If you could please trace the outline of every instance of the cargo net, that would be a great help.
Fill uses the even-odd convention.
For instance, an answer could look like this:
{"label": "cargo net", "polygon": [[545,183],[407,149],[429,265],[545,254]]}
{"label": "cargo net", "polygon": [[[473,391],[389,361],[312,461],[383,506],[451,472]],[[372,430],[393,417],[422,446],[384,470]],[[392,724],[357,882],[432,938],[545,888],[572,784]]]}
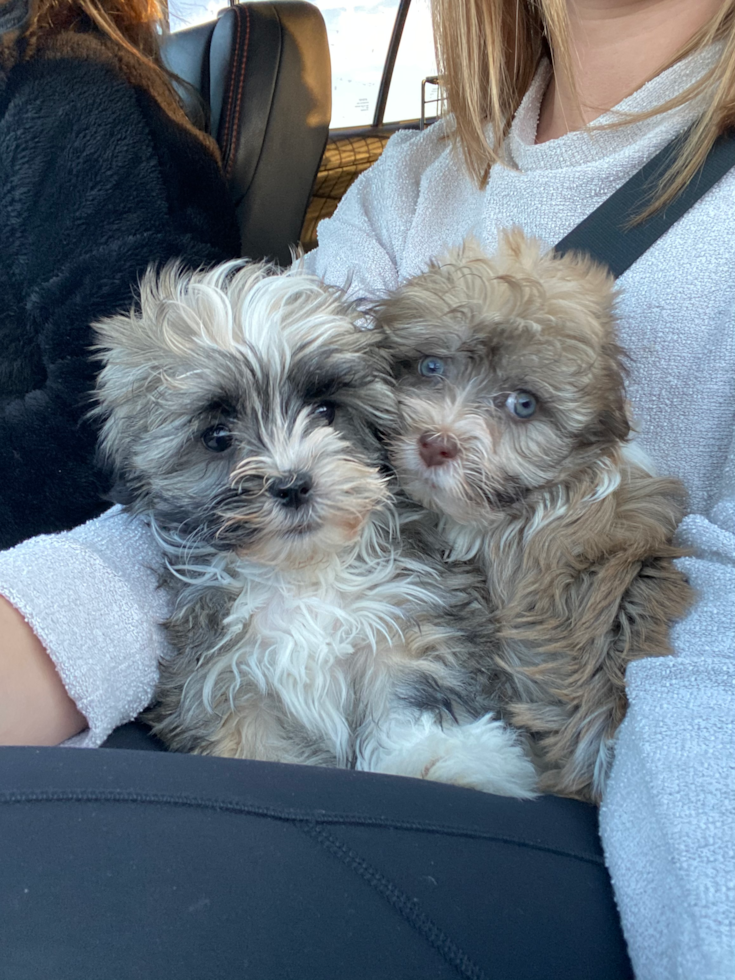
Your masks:
{"label": "cargo net", "polygon": [[380,156],[389,138],[387,134],[378,136],[334,136],[329,139],[317,174],[301,233],[301,245],[306,252],[317,245],[316,229],[319,222],[333,214],[341,198],[359,175],[370,167]]}

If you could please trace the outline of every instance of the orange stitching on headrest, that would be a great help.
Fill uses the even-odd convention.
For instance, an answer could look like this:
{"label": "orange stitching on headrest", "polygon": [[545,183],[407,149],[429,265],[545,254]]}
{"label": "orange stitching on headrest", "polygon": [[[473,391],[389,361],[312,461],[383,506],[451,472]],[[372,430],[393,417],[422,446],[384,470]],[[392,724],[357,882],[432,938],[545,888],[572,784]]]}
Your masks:
{"label": "orange stitching on headrest", "polygon": [[237,7],[233,8],[235,11],[235,37],[233,46],[232,59],[230,65],[230,75],[226,89],[227,95],[227,101],[223,108],[222,117],[224,121],[224,125],[222,141],[223,166],[226,162],[231,117],[230,113],[233,94],[234,81],[236,74],[239,48],[240,26],[240,19]]}
{"label": "orange stitching on headrest", "polygon": [[[236,53],[233,59],[227,106],[226,117],[227,127],[224,140],[225,148],[225,175],[229,180],[234,164],[237,139],[239,132],[240,110],[244,85],[245,68],[249,46],[250,26],[250,10],[246,7],[233,7],[236,12],[237,28],[235,43]],[[234,84],[234,77],[239,71],[239,83],[233,118],[230,113]],[[246,32],[241,57],[240,50],[240,26],[241,14],[246,17]],[[234,128],[231,137],[230,132],[231,119]]]}

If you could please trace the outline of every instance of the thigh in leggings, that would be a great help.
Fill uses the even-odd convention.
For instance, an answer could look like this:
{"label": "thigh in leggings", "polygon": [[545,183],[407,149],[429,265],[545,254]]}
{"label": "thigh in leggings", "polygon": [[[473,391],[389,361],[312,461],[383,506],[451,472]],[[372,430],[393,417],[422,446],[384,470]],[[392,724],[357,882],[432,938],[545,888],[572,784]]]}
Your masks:
{"label": "thigh in leggings", "polygon": [[418,780],[353,772],[139,751],[9,748],[0,750],[0,975],[3,980],[235,980],[442,980],[460,977],[493,980],[623,980],[632,975],[598,838],[595,808],[553,796],[526,803]]}

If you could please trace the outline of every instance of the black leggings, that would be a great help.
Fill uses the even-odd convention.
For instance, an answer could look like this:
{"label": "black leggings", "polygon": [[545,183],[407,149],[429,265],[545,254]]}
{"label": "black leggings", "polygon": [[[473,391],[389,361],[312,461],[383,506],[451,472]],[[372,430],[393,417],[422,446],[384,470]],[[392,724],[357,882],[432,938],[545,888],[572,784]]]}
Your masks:
{"label": "black leggings", "polygon": [[[345,771],[135,751],[10,748],[0,750],[0,977],[4,980],[189,980],[441,980],[460,977],[494,980],[624,980],[632,975],[598,838],[595,808],[554,796],[523,802],[429,782]],[[111,742],[133,745],[141,733],[132,727]]]}

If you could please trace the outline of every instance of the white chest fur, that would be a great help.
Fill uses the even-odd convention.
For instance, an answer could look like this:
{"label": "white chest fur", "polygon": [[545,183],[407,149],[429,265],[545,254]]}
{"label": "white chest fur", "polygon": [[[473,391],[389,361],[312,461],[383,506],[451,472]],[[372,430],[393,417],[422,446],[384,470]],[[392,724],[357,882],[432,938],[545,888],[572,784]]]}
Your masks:
{"label": "white chest fur", "polygon": [[339,556],[309,568],[284,571],[242,561],[229,567],[230,587],[238,591],[225,622],[226,635],[221,645],[229,650],[224,662],[217,658],[210,671],[210,691],[218,682],[213,672],[230,671],[230,701],[235,706],[241,694],[254,686],[262,697],[276,697],[295,722],[318,738],[327,738],[341,763],[346,764],[352,751],[356,687],[378,662],[383,649],[401,642],[402,632],[411,613],[411,598],[421,590],[412,571],[402,568],[390,549],[366,559],[363,555]]}

